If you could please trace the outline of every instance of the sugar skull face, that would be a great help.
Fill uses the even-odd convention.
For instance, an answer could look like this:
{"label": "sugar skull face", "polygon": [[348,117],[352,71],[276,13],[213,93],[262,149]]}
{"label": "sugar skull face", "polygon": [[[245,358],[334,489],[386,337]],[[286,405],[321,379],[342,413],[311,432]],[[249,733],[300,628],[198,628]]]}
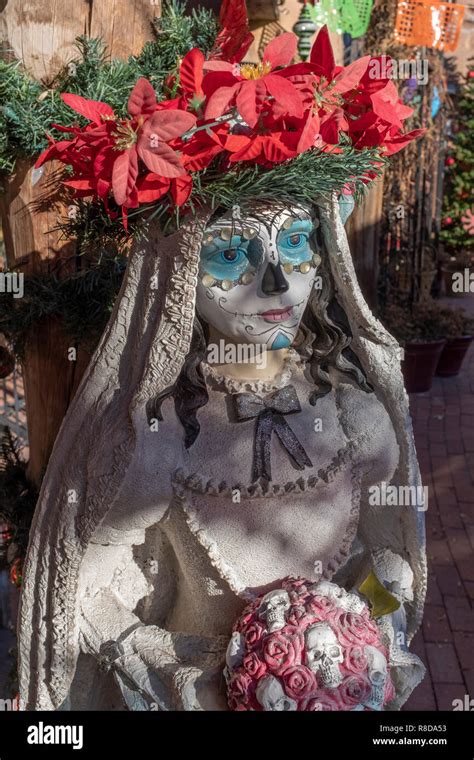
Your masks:
{"label": "sugar skull face", "polygon": [[362,613],[365,607],[365,603],[355,594],[347,592],[345,589],[330,581],[322,580],[310,587],[310,590],[317,595],[325,596],[334,601],[337,605],[339,607],[349,612]]}
{"label": "sugar skull face", "polygon": [[372,646],[366,646],[364,650],[367,658],[368,666],[368,676],[372,686],[369,701],[365,704],[375,710],[380,710],[383,706],[386,682],[388,677],[388,671],[387,662],[382,652]]}
{"label": "sugar skull face", "polygon": [[343,660],[343,656],[342,649],[332,628],[326,623],[317,623],[308,628],[305,633],[306,659],[307,664],[310,670],[317,674],[321,686],[331,688],[337,687],[342,682],[342,674],[339,667]]}
{"label": "sugar skull face", "polygon": [[263,598],[259,610],[259,614],[260,618],[265,620],[268,631],[273,632],[284,627],[286,621],[285,616],[287,611],[290,607],[290,599],[288,593],[283,589],[277,589],[267,593]]}
{"label": "sugar skull face", "polygon": [[199,316],[217,331],[235,343],[249,343],[260,344],[271,350],[289,347],[296,336],[300,322],[314,284],[318,266],[321,260],[315,240],[315,231],[320,223],[308,207],[274,208],[268,207],[243,217],[231,211],[210,225],[205,233],[201,252],[200,273],[197,291],[197,309]]}
{"label": "sugar skull face", "polygon": [[258,684],[256,691],[256,698],[265,711],[295,711],[297,706],[295,701],[289,698],[285,693],[281,684],[278,679],[273,676],[268,675],[261,679]]}

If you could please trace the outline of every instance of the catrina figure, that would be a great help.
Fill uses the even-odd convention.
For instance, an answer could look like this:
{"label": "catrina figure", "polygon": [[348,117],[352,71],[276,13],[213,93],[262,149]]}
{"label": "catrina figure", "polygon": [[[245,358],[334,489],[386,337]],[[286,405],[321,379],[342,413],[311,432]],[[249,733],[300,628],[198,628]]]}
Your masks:
{"label": "catrina figure", "polygon": [[[152,84],[141,77],[129,98],[127,117],[119,117],[110,106],[69,94],[63,99],[89,122],[84,127],[64,127],[67,139],[52,143],[38,163],[55,158],[70,167],[69,184],[83,195],[96,195],[126,221],[129,210],[154,201],[158,204],[141,236],[135,238],[113,313],[60,429],[44,479],[30,535],[19,621],[20,704],[27,710],[280,710],[399,709],[423,677],[424,666],[408,647],[421,621],[426,584],[423,496],[397,342],[373,316],[359,289],[341,216],[340,193],[358,190],[374,176],[382,152],[394,152],[419,134],[400,132],[407,112],[390,81],[371,78],[368,55],[346,67],[336,67],[326,28],[319,33],[308,62],[290,65],[296,54],[296,36],[284,33],[268,45],[259,64],[241,63],[250,43],[243,2],[223,2],[224,26],[211,51],[190,50],[165,84],[174,91],[159,104]],[[180,206],[184,207],[175,226],[161,224]]]}
{"label": "catrina figure", "polygon": [[227,709],[223,671],[225,654],[235,620],[250,600],[279,587],[284,576],[333,581],[345,589],[356,588],[371,572],[400,599],[398,612],[382,617],[396,690],[391,707],[399,708],[423,675],[423,665],[407,646],[420,621],[426,581],[422,502],[399,507],[372,502],[373,487],[388,484],[419,488],[419,474],[396,342],[372,315],[359,290],[336,200],[311,206],[270,203],[198,215],[168,237],[151,227],[147,241],[135,245],[112,317],[60,431],[44,483],[32,531],[21,610],[20,666],[22,698],[29,709]]}

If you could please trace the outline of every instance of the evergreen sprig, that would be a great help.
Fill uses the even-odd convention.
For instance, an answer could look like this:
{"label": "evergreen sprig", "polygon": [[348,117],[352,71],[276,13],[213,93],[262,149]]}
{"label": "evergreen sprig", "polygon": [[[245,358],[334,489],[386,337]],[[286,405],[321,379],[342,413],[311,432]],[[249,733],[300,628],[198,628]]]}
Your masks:
{"label": "evergreen sprig", "polygon": [[129,95],[138,78],[143,76],[149,79],[155,88],[159,99],[163,96],[166,78],[177,65],[180,57],[197,45],[205,52],[212,48],[218,31],[218,21],[212,11],[200,8],[186,15],[186,3],[179,0],[171,0],[164,5],[162,18],[154,21],[156,39],[145,44],[142,53],[125,61],[110,59],[102,40],[81,36],[76,39],[77,54],[52,81],[46,85],[35,81],[22,68],[20,63],[0,61],[0,171],[7,173],[13,171],[17,158],[34,158],[47,147],[46,131],[56,139],[63,139],[63,134],[51,126],[55,123],[63,126],[86,125],[86,121],[62,102],[60,92],[69,92],[108,103],[120,117],[125,115]]}
{"label": "evergreen sprig", "polygon": [[[457,125],[457,129],[452,138],[451,154],[456,163],[448,170],[445,192],[443,196],[443,209],[444,227],[440,233],[440,237],[449,253],[457,256],[474,249],[474,236],[463,222],[469,212],[474,213],[473,192],[474,178],[474,59],[470,59],[471,64],[466,78],[460,90],[457,105],[455,121]],[[449,223],[445,220],[450,217],[452,221]]]}
{"label": "evergreen sprig", "polygon": [[61,326],[65,334],[74,342],[81,342],[93,350],[107,322],[120,287],[125,267],[125,258],[112,259],[108,257],[92,268],[80,270],[74,275],[61,279],[56,274],[24,276],[24,297],[16,300],[11,293],[4,293],[0,301],[0,331],[10,343],[13,351],[19,358],[23,358],[28,337],[37,322],[46,317],[61,317]]}
{"label": "evergreen sprig", "polygon": [[[254,200],[275,200],[291,203],[313,203],[318,196],[329,198],[333,192],[341,193],[343,186],[350,182],[358,201],[366,188],[367,172],[381,173],[384,161],[376,150],[370,149],[359,151],[347,145],[342,145],[342,153],[326,153],[314,151],[307,151],[288,161],[263,172],[260,167],[242,168],[226,171],[210,170],[196,174],[190,202],[197,205],[209,204],[212,208],[221,207],[229,208],[237,203],[243,206],[247,202]],[[377,168],[373,168],[376,163],[381,165]]]}

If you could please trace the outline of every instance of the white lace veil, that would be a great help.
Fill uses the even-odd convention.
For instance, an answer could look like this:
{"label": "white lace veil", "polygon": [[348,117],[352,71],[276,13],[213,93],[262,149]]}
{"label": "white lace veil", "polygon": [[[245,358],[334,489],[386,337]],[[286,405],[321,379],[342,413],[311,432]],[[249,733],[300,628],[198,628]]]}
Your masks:
{"label": "white lace veil", "polygon": [[[57,709],[67,697],[76,666],[79,649],[78,577],[82,559],[93,533],[113,505],[134,452],[136,440],[132,412],[175,382],[189,349],[192,333],[201,240],[209,214],[204,212],[186,223],[178,232],[166,237],[154,228],[150,230],[147,241],[135,243],[114,311],[59,431],[43,483],[31,531],[19,617],[19,673],[21,702],[26,709]],[[404,485],[421,485],[406,395],[401,374],[398,344],[372,315],[360,292],[337,202],[318,201],[323,234],[339,301],[348,317],[353,335],[351,347],[357,355],[369,380],[391,416],[402,453],[394,482]],[[420,624],[426,584],[423,515],[415,506],[393,512],[393,524],[387,527],[387,547],[395,533],[415,576],[415,601],[408,609],[408,635],[410,639]]]}

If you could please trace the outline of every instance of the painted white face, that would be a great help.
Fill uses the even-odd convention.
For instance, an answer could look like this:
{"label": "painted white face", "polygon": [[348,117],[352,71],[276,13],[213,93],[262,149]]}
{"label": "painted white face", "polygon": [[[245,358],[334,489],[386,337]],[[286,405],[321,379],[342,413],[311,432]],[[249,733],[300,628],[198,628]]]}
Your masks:
{"label": "painted white face", "polygon": [[241,218],[231,211],[209,226],[205,233],[201,254],[200,273],[197,291],[197,310],[200,317],[222,334],[236,343],[250,343],[264,345],[269,351],[289,347],[295,338],[314,283],[320,259],[315,247],[313,231],[320,222],[312,216],[311,209],[299,206],[267,208]]}

